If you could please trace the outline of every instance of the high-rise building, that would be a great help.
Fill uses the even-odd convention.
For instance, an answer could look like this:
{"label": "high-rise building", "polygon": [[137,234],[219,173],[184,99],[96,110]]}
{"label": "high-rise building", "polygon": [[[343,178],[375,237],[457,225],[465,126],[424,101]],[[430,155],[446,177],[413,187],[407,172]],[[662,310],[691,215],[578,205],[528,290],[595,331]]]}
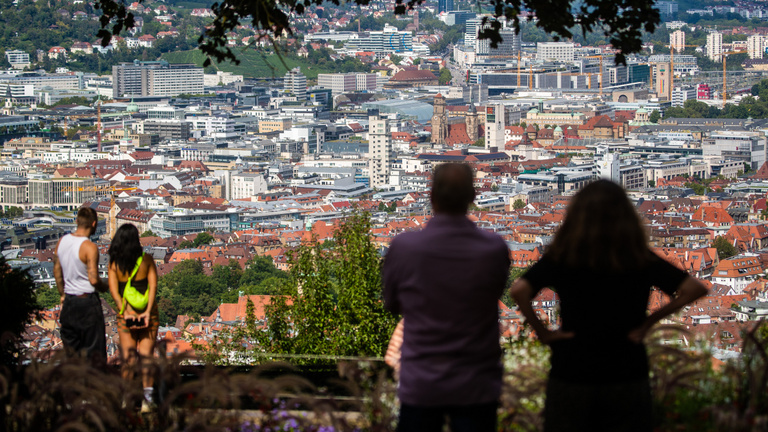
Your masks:
{"label": "high-rise building", "polygon": [[475,18],[469,19],[465,22],[465,29],[464,42],[466,46],[472,47],[476,47],[476,42],[478,39],[478,31],[480,30],[483,18],[482,16],[476,16]]}
{"label": "high-rise building", "polygon": [[505,144],[505,110],[504,105],[500,104],[486,106],[485,139],[485,148],[490,150],[495,148],[498,151],[503,151]]}
{"label": "high-rise building", "polygon": [[672,91],[670,87],[671,75],[671,70],[670,63],[654,63],[655,75],[654,83],[655,87],[655,90],[659,98],[665,98],[671,101]]}
{"label": "high-rise building", "polygon": [[454,0],[438,0],[438,13],[454,11]]}
{"label": "high-rise building", "polygon": [[712,32],[707,35],[707,40],[706,47],[707,57],[711,60],[719,63],[722,59],[722,43],[723,37],[722,33],[716,32]]}
{"label": "high-rise building", "polygon": [[760,35],[753,35],[748,37],[747,42],[747,48],[748,54],[750,59],[762,59],[765,53],[765,49],[768,47],[768,37]]}
{"label": "high-rise building", "polygon": [[677,30],[670,34],[670,43],[671,49],[675,49],[677,53],[685,50],[686,41],[686,37],[685,33],[681,30]]}
{"label": "high-rise building", "polygon": [[479,40],[476,41],[476,53],[480,55],[488,55],[494,57],[507,57],[511,58],[517,56],[521,51],[521,38],[513,28],[505,27],[500,30],[499,34],[502,38],[502,41],[498,43],[497,48],[491,48],[489,39]]}
{"label": "high-rise building", "polygon": [[389,183],[389,176],[394,158],[391,141],[390,134],[389,120],[376,113],[369,116],[369,130],[368,134],[369,142],[369,164],[370,186],[374,188],[379,188],[386,187]]}
{"label": "high-rise building", "polygon": [[113,97],[127,96],[177,96],[181,94],[199,94],[203,92],[204,84],[204,69],[193,64],[170,64],[165,61],[140,62],[136,60],[132,63],[123,63],[113,66]]}
{"label": "high-rise building", "polygon": [[298,101],[305,101],[307,92],[307,80],[305,75],[300,70],[298,67],[287,72],[284,78],[284,90],[296,97]]}

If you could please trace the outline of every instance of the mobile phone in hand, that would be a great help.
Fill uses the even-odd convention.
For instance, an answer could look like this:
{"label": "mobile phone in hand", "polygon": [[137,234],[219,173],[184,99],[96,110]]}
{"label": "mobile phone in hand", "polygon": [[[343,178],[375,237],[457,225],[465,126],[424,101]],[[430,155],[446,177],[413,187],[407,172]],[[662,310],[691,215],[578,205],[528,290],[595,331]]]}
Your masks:
{"label": "mobile phone in hand", "polygon": [[133,317],[135,318],[126,318],[126,326],[129,327],[141,327],[143,324],[143,320],[137,317]]}

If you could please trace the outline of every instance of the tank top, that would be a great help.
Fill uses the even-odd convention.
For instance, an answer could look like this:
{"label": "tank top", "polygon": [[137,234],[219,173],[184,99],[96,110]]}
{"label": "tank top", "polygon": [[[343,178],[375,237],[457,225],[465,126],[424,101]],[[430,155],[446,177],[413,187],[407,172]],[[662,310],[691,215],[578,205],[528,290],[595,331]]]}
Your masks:
{"label": "tank top", "polygon": [[57,255],[62,268],[65,288],[64,290],[65,294],[76,295],[89,294],[95,291],[89,280],[86,264],[80,260],[79,255],[80,248],[84,241],[89,239],[86,237],[81,237],[68,234],[61,238],[57,251]]}

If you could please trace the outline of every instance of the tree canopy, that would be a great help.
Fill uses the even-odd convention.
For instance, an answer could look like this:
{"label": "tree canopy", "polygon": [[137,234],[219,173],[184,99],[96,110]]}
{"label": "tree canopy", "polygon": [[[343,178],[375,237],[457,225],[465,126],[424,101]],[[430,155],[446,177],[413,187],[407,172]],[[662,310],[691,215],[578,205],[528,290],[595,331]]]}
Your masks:
{"label": "tree canopy", "polygon": [[[574,37],[574,29],[577,25],[583,32],[601,31],[612,45],[617,49],[616,63],[625,63],[625,54],[641,51],[643,31],[652,33],[660,22],[660,15],[653,2],[642,0],[595,0],[588,2],[577,2],[573,0],[485,0],[476,2],[479,9],[491,11],[492,16],[484,18],[484,27],[479,33],[480,39],[488,39],[495,49],[502,40],[500,33],[504,19],[519,29],[521,25],[520,14],[524,11],[534,12],[536,25],[557,39],[568,39]],[[249,20],[261,39],[273,40],[284,35],[294,36],[293,20],[311,7],[326,4],[325,0],[223,0],[213,4],[214,19],[198,38],[199,47],[208,57],[204,66],[210,66],[212,58],[220,62],[226,60],[239,63],[237,56],[227,44],[229,34]],[[97,0],[94,7],[101,11],[99,36],[103,45],[107,45],[112,36],[134,26],[134,15],[125,7],[130,3],[113,0]],[[424,0],[396,0],[394,13],[401,15],[421,4]],[[368,5],[370,0],[351,0],[349,4]],[[330,0],[337,6],[347,2],[340,0]]]}

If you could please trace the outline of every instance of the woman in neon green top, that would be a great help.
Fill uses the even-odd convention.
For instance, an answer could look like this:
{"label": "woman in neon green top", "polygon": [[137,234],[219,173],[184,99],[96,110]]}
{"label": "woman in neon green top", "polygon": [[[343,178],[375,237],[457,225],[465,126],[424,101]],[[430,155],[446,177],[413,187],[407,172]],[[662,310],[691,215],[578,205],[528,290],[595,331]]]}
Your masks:
{"label": "woman in neon green top", "polygon": [[[157,270],[153,260],[148,256],[144,256],[137,228],[131,224],[123,224],[116,232],[108,252],[110,258],[109,269],[109,286],[111,295],[120,309],[117,319],[124,379],[132,379],[137,359],[141,359],[142,369],[142,381],[145,399],[143,410],[153,403],[153,378],[150,368],[156,342],[159,323],[159,317],[156,299],[157,287]],[[124,295],[129,282],[131,287],[136,290],[138,295],[147,297],[146,307],[139,309],[133,306]]]}

